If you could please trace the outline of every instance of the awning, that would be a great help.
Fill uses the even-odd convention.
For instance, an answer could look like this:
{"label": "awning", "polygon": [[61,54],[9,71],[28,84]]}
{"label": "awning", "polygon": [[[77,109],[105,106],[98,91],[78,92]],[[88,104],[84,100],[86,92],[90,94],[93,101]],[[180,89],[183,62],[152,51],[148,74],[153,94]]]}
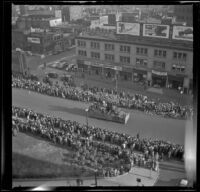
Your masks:
{"label": "awning", "polygon": [[159,76],[167,76],[167,72],[163,72],[152,70],[152,74]]}
{"label": "awning", "polygon": [[134,67],[132,71],[135,73],[142,74],[147,74],[147,71],[146,70],[134,69]]}

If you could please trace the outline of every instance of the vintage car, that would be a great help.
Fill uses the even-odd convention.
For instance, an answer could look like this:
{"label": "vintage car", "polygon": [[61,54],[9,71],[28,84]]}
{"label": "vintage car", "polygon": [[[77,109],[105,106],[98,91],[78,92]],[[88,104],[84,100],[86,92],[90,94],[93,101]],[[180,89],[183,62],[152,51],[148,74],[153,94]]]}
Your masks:
{"label": "vintage car", "polygon": [[126,124],[130,116],[130,114],[125,112],[118,108],[114,105],[110,103],[102,102],[104,103],[96,102],[89,106],[88,111],[88,116],[91,117],[95,118],[100,119],[111,121],[115,121],[114,122]]}

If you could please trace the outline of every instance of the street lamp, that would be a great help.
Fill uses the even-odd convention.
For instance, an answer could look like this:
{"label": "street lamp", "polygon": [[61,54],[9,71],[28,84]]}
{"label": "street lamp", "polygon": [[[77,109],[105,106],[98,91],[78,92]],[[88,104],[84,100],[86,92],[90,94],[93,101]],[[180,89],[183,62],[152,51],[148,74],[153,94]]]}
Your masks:
{"label": "street lamp", "polygon": [[85,110],[86,114],[86,123],[88,129],[88,110],[90,109],[86,108]]}
{"label": "street lamp", "polygon": [[115,78],[116,84],[115,88],[116,86],[116,90],[117,92],[118,84],[118,80],[117,82],[118,78],[118,71],[116,66],[114,67],[115,73]]}
{"label": "street lamp", "polygon": [[182,98],[183,94],[183,91],[180,87],[181,92],[180,90],[180,95],[179,99],[178,106],[180,106],[180,102]]}

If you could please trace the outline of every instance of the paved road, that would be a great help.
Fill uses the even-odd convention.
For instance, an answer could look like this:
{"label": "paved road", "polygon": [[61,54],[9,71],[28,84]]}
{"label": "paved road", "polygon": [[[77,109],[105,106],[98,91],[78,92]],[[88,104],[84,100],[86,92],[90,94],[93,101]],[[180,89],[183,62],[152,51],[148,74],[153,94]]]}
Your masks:
{"label": "paved road", "polygon": [[[95,126],[108,129],[112,131],[120,132],[126,133],[132,135],[136,135],[139,131],[141,137],[146,137],[156,139],[162,139],[171,141],[175,143],[182,144],[184,143],[185,126],[186,120],[178,120],[162,118],[157,116],[153,116],[147,115],[141,112],[130,110],[130,118],[127,124],[125,125],[117,123],[89,118],[89,124]],[[39,94],[34,92],[29,92],[25,90],[15,89],[14,87],[13,91],[13,95],[12,99],[13,105],[17,105],[31,108],[39,112],[46,113],[53,115],[63,117],[61,118],[75,120],[81,123],[86,123],[86,115],[84,109],[89,106],[86,103],[69,100],[57,98]]]}

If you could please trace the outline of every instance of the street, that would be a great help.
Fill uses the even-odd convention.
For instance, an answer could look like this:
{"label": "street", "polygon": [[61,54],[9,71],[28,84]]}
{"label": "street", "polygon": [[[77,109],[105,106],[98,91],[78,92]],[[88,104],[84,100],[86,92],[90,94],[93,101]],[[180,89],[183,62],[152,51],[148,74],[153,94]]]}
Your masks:
{"label": "street", "polygon": [[[181,120],[162,118],[158,116],[151,116],[138,111],[130,110],[130,118],[126,125],[124,125],[117,123],[89,118],[89,125],[96,126],[101,128],[105,128],[111,131],[114,131],[122,133],[126,133],[135,136],[139,132],[141,137],[156,139],[161,139],[179,144],[183,144],[185,136],[185,126],[186,120]],[[88,107],[88,104],[81,102],[64,99],[57,98],[39,94],[34,92],[30,92],[25,90],[19,89],[14,88],[12,92],[12,101],[13,105],[18,106],[28,107],[39,112],[61,117],[65,119],[75,120],[81,123],[86,123],[86,114],[84,109]],[[129,111],[128,109],[124,111]]]}

